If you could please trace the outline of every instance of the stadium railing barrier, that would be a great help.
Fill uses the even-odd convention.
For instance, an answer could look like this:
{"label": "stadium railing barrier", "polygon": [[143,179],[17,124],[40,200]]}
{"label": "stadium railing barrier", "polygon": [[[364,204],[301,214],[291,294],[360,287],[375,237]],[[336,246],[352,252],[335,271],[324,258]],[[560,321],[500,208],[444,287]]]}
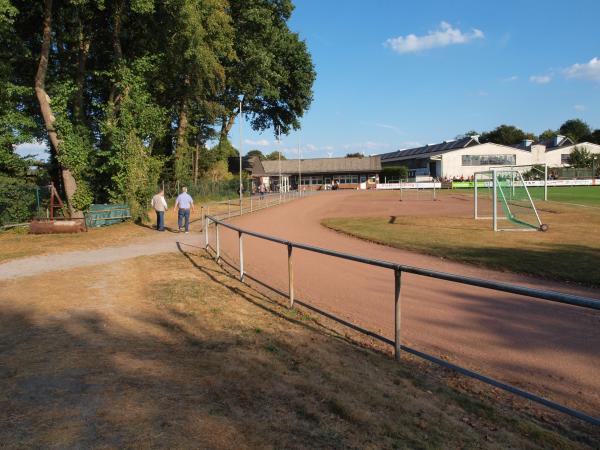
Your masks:
{"label": "stadium railing barrier", "polygon": [[[204,247],[207,252],[213,251],[216,262],[222,261],[239,272],[239,279],[243,282],[247,278],[289,299],[289,307],[293,308],[296,303],[308,309],[389,345],[393,346],[395,358],[399,362],[403,351],[482,382],[594,425],[600,426],[600,419],[519,388],[412,348],[401,343],[401,299],[402,273],[408,273],[498,291],[511,293],[533,298],[589,309],[600,311],[600,300],[554,291],[548,291],[511,284],[442,272],[359,256],[287,240],[241,228],[226,222],[218,217],[207,214],[204,217]],[[293,260],[294,248],[391,270],[394,276],[394,341],[388,338],[354,324],[296,298],[294,294],[294,281]],[[244,235],[250,236],[282,245],[287,247],[288,293],[284,292],[246,273],[244,266]],[[221,257],[219,227],[224,227],[237,232],[238,237],[239,257],[238,267]],[[209,243],[209,228],[213,223],[215,231],[215,249]]]}

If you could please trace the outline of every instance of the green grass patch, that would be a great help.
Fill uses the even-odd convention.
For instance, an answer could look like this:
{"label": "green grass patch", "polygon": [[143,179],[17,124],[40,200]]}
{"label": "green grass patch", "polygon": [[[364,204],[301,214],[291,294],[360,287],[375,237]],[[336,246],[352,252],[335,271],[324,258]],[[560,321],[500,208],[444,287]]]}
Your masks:
{"label": "green grass patch", "polygon": [[546,233],[537,232],[521,233],[493,233],[490,222],[461,217],[422,217],[396,216],[393,221],[388,217],[334,218],[324,220],[323,225],[335,230],[370,241],[401,249],[444,258],[451,260],[504,271],[528,274],[559,281],[574,282],[590,286],[600,286],[600,265],[596,264],[600,257],[600,240],[597,235],[600,230],[600,211],[594,208],[580,208],[561,205],[557,206],[549,204],[542,206],[544,223],[550,223],[550,231]]}

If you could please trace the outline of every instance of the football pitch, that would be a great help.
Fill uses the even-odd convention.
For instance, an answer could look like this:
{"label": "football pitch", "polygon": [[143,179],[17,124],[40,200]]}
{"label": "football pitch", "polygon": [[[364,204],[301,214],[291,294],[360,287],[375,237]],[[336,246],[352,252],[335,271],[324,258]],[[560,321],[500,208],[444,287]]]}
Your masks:
{"label": "football pitch", "polygon": [[[548,200],[551,202],[557,202],[582,205],[587,206],[593,206],[600,207],[600,186],[567,186],[561,187],[553,186],[548,188]],[[530,187],[529,190],[534,200],[538,200],[543,199],[543,187]]]}

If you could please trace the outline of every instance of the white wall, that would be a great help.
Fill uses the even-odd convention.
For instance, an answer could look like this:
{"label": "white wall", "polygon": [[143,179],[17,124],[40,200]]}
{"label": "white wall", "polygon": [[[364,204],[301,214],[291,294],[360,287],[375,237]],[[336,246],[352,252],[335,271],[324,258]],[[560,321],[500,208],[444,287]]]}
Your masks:
{"label": "white wall", "polygon": [[545,152],[545,161],[548,165],[548,167],[561,167],[568,166],[568,164],[562,164],[561,159],[563,154],[570,154],[572,150],[576,147],[581,148],[586,148],[590,153],[595,154],[600,154],[600,145],[595,144],[591,143],[583,143],[579,144]]}
{"label": "white wall", "polygon": [[442,178],[447,177],[447,178],[460,177],[468,178],[472,176],[477,172],[486,171],[493,167],[499,167],[499,165],[483,166],[462,166],[462,155],[516,155],[515,165],[528,165],[533,164],[533,157],[531,152],[510,147],[491,143],[486,143],[479,145],[465,148],[447,153],[442,155]]}

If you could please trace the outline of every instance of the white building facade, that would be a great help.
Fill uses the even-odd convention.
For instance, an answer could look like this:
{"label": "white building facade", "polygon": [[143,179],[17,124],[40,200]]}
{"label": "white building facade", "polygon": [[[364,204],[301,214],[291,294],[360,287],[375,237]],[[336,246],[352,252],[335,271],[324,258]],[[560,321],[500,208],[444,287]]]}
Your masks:
{"label": "white building facade", "polygon": [[444,180],[469,179],[477,172],[487,171],[494,167],[521,165],[546,164],[550,167],[565,167],[569,165],[569,157],[571,152],[575,147],[587,149],[591,154],[600,154],[600,145],[589,143],[574,144],[571,140],[562,136],[556,136],[552,142],[539,142],[525,141],[517,146],[508,146],[491,143],[479,143],[477,135],[456,140],[410,149],[406,149],[381,155],[382,167],[399,166],[403,165],[409,168],[409,178],[420,180],[435,178]]}

